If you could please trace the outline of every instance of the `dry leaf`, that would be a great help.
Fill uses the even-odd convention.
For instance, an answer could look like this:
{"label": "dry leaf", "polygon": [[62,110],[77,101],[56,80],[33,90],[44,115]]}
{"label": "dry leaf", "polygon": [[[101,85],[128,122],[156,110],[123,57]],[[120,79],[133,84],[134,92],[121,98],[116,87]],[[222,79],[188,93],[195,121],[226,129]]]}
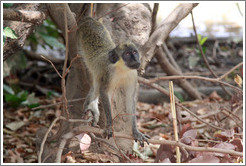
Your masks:
{"label": "dry leaf", "polygon": [[202,156],[199,156],[189,161],[189,163],[219,163],[220,162],[219,158],[212,155],[206,155]]}
{"label": "dry leaf", "polygon": [[241,77],[237,74],[234,79],[234,81],[239,85],[237,86],[242,87],[242,82],[243,82]]}
{"label": "dry leaf", "polygon": [[19,122],[17,121],[15,122],[13,122],[6,124],[6,127],[12,130],[12,131],[16,131],[17,130],[26,124],[24,123],[26,122],[20,121]]}
{"label": "dry leaf", "polygon": [[85,151],[90,147],[91,143],[91,138],[88,134],[84,133],[82,133],[76,136],[76,138],[78,138],[80,142],[80,148],[81,152],[84,152]]}

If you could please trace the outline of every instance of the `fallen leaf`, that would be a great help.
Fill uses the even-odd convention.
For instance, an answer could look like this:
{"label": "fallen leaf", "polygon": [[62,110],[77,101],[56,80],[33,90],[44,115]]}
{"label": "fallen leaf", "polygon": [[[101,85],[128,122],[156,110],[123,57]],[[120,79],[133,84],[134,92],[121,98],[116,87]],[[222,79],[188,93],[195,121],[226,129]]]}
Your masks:
{"label": "fallen leaf", "polygon": [[189,123],[187,123],[182,126],[182,130],[180,132],[180,136],[183,137],[183,135],[187,130],[191,129],[191,124]]}
{"label": "fallen leaf", "polygon": [[17,122],[13,122],[6,124],[6,127],[12,130],[12,131],[16,131],[17,130],[26,124],[24,123],[26,122],[20,121],[15,121]]}
{"label": "fallen leaf", "polygon": [[76,138],[78,138],[80,142],[80,148],[81,152],[84,152],[85,151],[90,147],[91,143],[91,138],[88,134],[84,133],[82,133],[76,136]]}
{"label": "fallen leaf", "polygon": [[155,157],[155,162],[160,162],[167,159],[168,158],[170,160],[174,159],[173,150],[171,146],[172,145],[160,145],[159,149],[157,150],[156,159]]}
{"label": "fallen leaf", "polygon": [[[234,145],[230,143],[222,142],[223,143],[216,144],[214,147],[214,148],[225,149],[225,151],[228,150],[234,150],[235,148],[235,146]],[[215,156],[224,157],[225,155],[226,154],[220,153],[214,153]]]}
{"label": "fallen leaf", "polygon": [[171,163],[170,159],[168,158],[163,159],[165,160],[160,161],[160,163]]}
{"label": "fallen leaf", "polygon": [[237,74],[234,79],[234,81],[239,85],[237,86],[242,87],[242,82],[243,82],[241,77]]}
{"label": "fallen leaf", "polygon": [[195,158],[193,158],[193,159],[188,162],[190,163],[219,163],[220,161],[220,159],[219,158],[212,155],[206,155],[202,156],[199,156]]}
{"label": "fallen leaf", "polygon": [[238,138],[235,138],[234,140],[230,142],[232,144],[236,146],[236,150],[242,152],[243,152],[243,147],[242,140]]}
{"label": "fallen leaf", "polygon": [[186,131],[183,135],[180,141],[185,144],[189,144],[196,138],[197,134],[197,130],[196,129],[193,129]]}
{"label": "fallen leaf", "polygon": [[222,97],[218,95],[219,94],[215,91],[213,91],[209,96],[210,99],[218,100],[221,101],[222,99]]}

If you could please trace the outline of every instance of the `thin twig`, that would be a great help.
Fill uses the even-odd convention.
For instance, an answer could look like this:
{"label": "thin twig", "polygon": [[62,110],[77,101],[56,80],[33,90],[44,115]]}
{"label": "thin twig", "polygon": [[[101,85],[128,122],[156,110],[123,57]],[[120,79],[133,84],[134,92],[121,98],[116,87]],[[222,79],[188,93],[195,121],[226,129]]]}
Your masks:
{"label": "thin twig", "polygon": [[45,142],[46,142],[48,135],[55,124],[59,119],[60,121],[60,117],[57,117],[51,124],[46,133],[43,139],[40,147],[40,151],[38,157],[38,162],[41,163],[42,163],[42,156]]}
{"label": "thin twig", "polygon": [[62,93],[63,108],[63,112],[66,112],[67,116],[67,119],[69,119],[69,113],[67,105],[66,90],[66,79],[65,81],[67,66],[68,59],[69,47],[68,31],[67,16],[67,11],[65,6],[64,8],[64,15],[65,29],[65,33],[66,49],[66,53],[63,67],[62,80],[61,79]]}
{"label": "thin twig", "polygon": [[212,78],[197,76],[166,76],[164,77],[160,77],[149,80],[151,81],[149,82],[153,82],[151,83],[161,80],[168,80],[183,79],[197,79],[204,80],[216,83],[219,83],[230,87],[238,91],[242,94],[243,94],[243,91],[239,88],[232,85],[228,83],[221,81],[217,78]]}
{"label": "thin twig", "polygon": [[82,58],[82,56],[78,56],[78,55],[74,57],[70,62],[70,64],[68,68],[66,69],[65,76],[67,75],[74,61],[79,58]]}
{"label": "thin twig", "polygon": [[[174,131],[175,141],[176,141],[180,140],[178,138],[178,132],[177,121],[176,114],[175,103],[174,94],[173,87],[173,83],[171,80],[169,83],[170,99],[171,110],[172,114],[173,124]],[[180,150],[178,146],[176,146],[176,162],[179,163],[181,162],[181,159]]]}
{"label": "thin twig", "polygon": [[[35,110],[47,108],[62,104],[63,104],[63,102],[59,102],[57,103],[45,105],[41,105],[37,107],[31,109],[34,110]],[[84,98],[77,98],[79,99],[74,99],[66,101],[69,103],[80,101],[86,99]]]}
{"label": "thin twig", "polygon": [[156,22],[157,14],[159,7],[159,3],[154,3],[154,6],[152,14],[152,21],[151,19],[152,23],[150,35],[153,33],[156,27]]}
{"label": "thin twig", "polygon": [[[149,80],[142,77],[138,77],[138,82],[149,86],[155,89],[156,89],[167,96],[169,96],[169,92],[165,89],[157,84],[153,84],[153,82]],[[175,99],[175,100],[179,100],[176,96]]]}
{"label": "thin twig", "polygon": [[[192,19],[193,27],[195,34],[197,43],[199,47],[199,49],[205,63],[205,64],[213,76],[216,78],[218,77],[216,73],[212,70],[204,53],[202,49],[202,47],[199,41],[195,25],[193,14],[192,10],[191,12],[191,15]],[[221,83],[220,85],[225,92],[231,96],[233,95],[227,90],[225,88]]]}
{"label": "thin twig", "polygon": [[218,80],[222,80],[223,79],[232,72],[238,68],[243,65],[243,62],[242,62],[238,64],[232,68],[224,74],[222,76],[218,77]]}
{"label": "thin twig", "polygon": [[177,102],[176,103],[177,105],[182,108],[186,111],[188,112],[196,118],[198,119],[198,121],[202,122],[213,128],[220,130],[226,130],[224,129],[209,123],[202,119],[194,113],[187,108],[185,107],[181,104]]}
{"label": "thin twig", "polygon": [[238,123],[237,120],[236,120],[232,117],[232,113],[231,115],[230,112],[225,111],[225,109],[221,112],[227,116],[225,117],[228,117],[232,119],[237,125],[238,126],[242,129],[243,129],[242,122],[243,121],[240,122],[241,124]]}
{"label": "thin twig", "polygon": [[174,66],[181,74],[182,72],[180,68],[174,59],[167,46],[165,42],[162,44],[163,51],[164,50],[168,57],[173,66]]}
{"label": "thin twig", "polygon": [[58,71],[53,63],[48,59],[42,55],[40,55],[41,57],[50,63],[60,78],[62,78],[62,77]]}
{"label": "thin twig", "polygon": [[231,115],[232,115],[236,118],[237,118],[239,122],[240,120],[240,123],[243,123],[243,121],[236,115],[231,111],[226,108],[222,108],[223,110],[227,112]]}

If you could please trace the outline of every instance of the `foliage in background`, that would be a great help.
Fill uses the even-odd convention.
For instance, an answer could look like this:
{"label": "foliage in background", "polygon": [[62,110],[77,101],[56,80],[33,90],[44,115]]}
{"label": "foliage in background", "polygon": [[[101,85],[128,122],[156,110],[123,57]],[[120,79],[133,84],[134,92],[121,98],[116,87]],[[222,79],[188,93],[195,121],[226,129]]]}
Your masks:
{"label": "foliage in background", "polygon": [[13,31],[10,27],[5,27],[3,30],[3,45],[4,45],[7,38],[16,39],[17,39],[17,36],[15,32],[14,33],[14,29]]}
{"label": "foliage in background", "polygon": [[3,3],[3,8],[8,8],[12,7],[14,3]]}
{"label": "foliage in background", "polygon": [[5,84],[3,84],[3,90],[4,96],[6,103],[7,103],[11,106],[15,108],[21,106],[28,106],[29,108],[33,108],[39,106],[39,99],[35,97],[35,94],[33,93],[29,94],[28,91],[22,90],[18,92],[15,92],[13,88]]}
{"label": "foliage in background", "polygon": [[[39,99],[35,97],[35,94],[22,89],[19,85],[19,79],[17,75],[17,71],[22,71],[27,68],[28,62],[26,57],[23,51],[21,51],[8,58],[3,64],[3,76],[4,80],[3,89],[4,101],[10,106],[16,108],[20,106],[28,106],[30,109],[39,105]],[[51,49],[55,49],[53,48],[65,50],[65,47],[63,43],[63,39],[61,35],[61,32],[50,19],[46,19],[41,26],[37,27],[35,33],[29,36],[26,41],[25,45],[30,45],[33,52],[37,52],[37,46],[40,45],[45,49],[46,49],[48,45]],[[8,38],[13,39],[17,39],[18,37],[14,31],[9,27],[4,27],[3,32],[3,46]],[[47,95],[48,99],[49,98],[60,95],[56,92],[51,89]],[[3,6],[5,8],[9,8],[13,6],[13,3],[4,3]]]}
{"label": "foliage in background", "polygon": [[[35,51],[37,47],[38,44],[42,45],[42,46],[45,50],[45,45],[48,45],[51,49],[55,48],[59,48],[63,50],[65,50],[65,48],[64,44],[60,42],[61,38],[61,32],[50,19],[46,19],[41,26],[36,28],[36,33],[32,34],[28,39],[27,41],[32,45],[32,49]],[[58,40],[59,38],[60,40]]]}
{"label": "foliage in background", "polygon": [[[196,50],[195,48],[196,54],[200,55],[198,56],[189,56],[188,60],[190,69],[193,69],[197,64],[202,57],[201,52],[200,53],[199,49],[196,48]],[[198,39],[199,43],[202,47],[202,50],[205,55],[207,47],[203,46],[206,41],[207,41],[208,37],[202,37],[202,35],[200,34],[198,34]]]}

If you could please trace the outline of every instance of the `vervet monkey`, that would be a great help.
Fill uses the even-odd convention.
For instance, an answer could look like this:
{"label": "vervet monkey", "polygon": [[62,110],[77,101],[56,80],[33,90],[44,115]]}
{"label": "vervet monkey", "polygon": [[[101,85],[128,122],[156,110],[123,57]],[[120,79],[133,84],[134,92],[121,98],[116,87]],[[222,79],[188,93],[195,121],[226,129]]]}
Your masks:
{"label": "vervet monkey", "polygon": [[137,70],[140,65],[140,55],[135,45],[130,42],[126,42],[115,46],[108,31],[101,22],[97,21],[90,17],[85,17],[79,21],[77,34],[78,43],[78,47],[82,53],[82,56],[88,70],[92,77],[92,85],[90,90],[87,96],[85,101],[83,110],[84,112],[91,111],[94,117],[93,124],[94,126],[98,123],[100,114],[98,107],[98,100],[100,96],[103,108],[105,112],[107,121],[106,125],[106,129],[105,133],[108,138],[112,137],[112,124],[111,105],[110,100],[113,92],[115,88],[122,87],[124,88],[126,100],[126,108],[132,115],[132,131],[135,141],[139,141],[141,146],[144,146],[144,141],[148,142],[149,136],[145,135],[138,131],[136,124],[136,112],[137,90],[138,85],[137,78]]}

